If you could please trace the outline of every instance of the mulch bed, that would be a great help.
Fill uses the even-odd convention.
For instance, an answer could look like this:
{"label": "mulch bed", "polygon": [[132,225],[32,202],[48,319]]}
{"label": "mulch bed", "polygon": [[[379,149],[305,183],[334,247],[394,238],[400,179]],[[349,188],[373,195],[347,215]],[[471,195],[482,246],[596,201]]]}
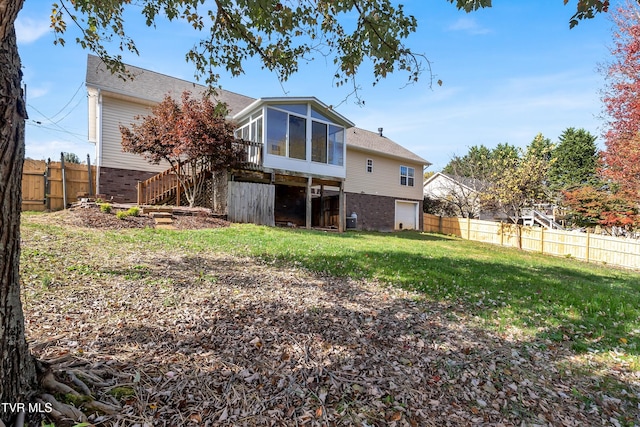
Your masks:
{"label": "mulch bed", "polygon": [[[103,213],[95,203],[81,204],[66,210],[50,213],[45,217],[38,219],[34,219],[35,221],[42,220],[52,223],[56,223],[63,225],[101,229],[113,230],[133,228],[155,228],[156,225],[154,219],[150,215],[144,214],[137,216],[128,216],[121,219],[115,215],[118,210],[126,210],[114,208],[110,213]],[[209,215],[207,211],[200,210],[196,211],[191,215],[188,210],[184,210],[178,215],[174,215],[172,225],[177,229],[196,229],[226,227],[230,224],[228,221]]]}

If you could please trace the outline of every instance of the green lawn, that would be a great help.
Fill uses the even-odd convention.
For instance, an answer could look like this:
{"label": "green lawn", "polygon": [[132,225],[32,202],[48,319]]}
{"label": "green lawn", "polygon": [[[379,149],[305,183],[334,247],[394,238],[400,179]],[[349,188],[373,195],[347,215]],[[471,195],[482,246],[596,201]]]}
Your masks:
{"label": "green lawn", "polygon": [[188,247],[195,252],[212,250],[256,257],[268,262],[292,265],[322,274],[379,280],[382,284],[420,291],[426,298],[458,302],[474,312],[489,325],[499,328],[509,325],[517,326],[530,335],[548,339],[570,341],[576,351],[606,351],[617,349],[635,358],[640,354],[640,274],[561,258],[556,258],[431,234],[405,232],[392,234],[349,232],[344,234],[240,225],[225,229],[171,232],[153,230],[133,231],[122,234],[109,233],[109,238],[116,244],[121,241],[143,241],[151,245],[161,245],[168,249],[174,246]]}
{"label": "green lawn", "polygon": [[[228,228],[180,231],[147,229],[85,233],[87,251],[93,245],[109,246],[116,255],[120,244],[169,252],[174,247],[187,248],[189,252],[216,251],[259,258],[266,263],[294,266],[321,274],[375,280],[386,286],[397,286],[417,291],[426,298],[454,303],[475,316],[483,326],[499,331],[516,326],[529,340],[558,341],[568,342],[576,352],[597,352],[605,356],[611,352],[626,359],[636,370],[640,365],[640,273],[579,262],[571,259],[551,257],[436,235],[415,232],[381,233],[348,232],[343,234],[293,229],[271,228],[248,225],[234,225]],[[23,221],[23,228],[49,227]],[[83,233],[80,229],[68,229],[61,233]]]}

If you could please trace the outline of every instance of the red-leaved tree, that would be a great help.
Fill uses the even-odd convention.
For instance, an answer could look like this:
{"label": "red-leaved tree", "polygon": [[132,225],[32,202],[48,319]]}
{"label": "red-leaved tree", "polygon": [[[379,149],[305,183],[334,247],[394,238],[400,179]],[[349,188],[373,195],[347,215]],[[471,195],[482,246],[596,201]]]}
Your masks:
{"label": "red-leaved tree", "polygon": [[235,144],[234,125],[225,119],[226,109],[223,105],[215,103],[205,96],[200,99],[192,99],[190,92],[183,92],[181,103],[169,96],[165,97],[162,102],[153,107],[151,116],[135,117],[140,122],[132,124],[130,128],[121,125],[122,144],[124,151],[142,155],[149,161],[155,164],[166,161],[174,168],[184,194],[190,206],[194,206],[198,198],[202,193],[207,179],[211,172],[222,170],[231,166],[237,161],[241,153],[241,145]]}
{"label": "red-leaved tree", "polygon": [[640,8],[637,2],[629,1],[611,14],[616,27],[613,34],[614,43],[611,49],[613,61],[605,67],[607,84],[603,97],[605,111],[608,117],[608,127],[604,135],[605,139],[606,149],[602,154],[604,164],[603,175],[619,185],[618,197],[625,197],[637,204],[640,200],[640,37]]}
{"label": "red-leaved tree", "polygon": [[599,189],[588,185],[569,191],[563,191],[563,200],[566,205],[571,211],[572,221],[575,225],[588,227],[599,225],[610,231],[615,227],[619,227],[628,230],[638,227],[640,224],[640,211],[637,204],[627,198],[624,194],[606,189]]}

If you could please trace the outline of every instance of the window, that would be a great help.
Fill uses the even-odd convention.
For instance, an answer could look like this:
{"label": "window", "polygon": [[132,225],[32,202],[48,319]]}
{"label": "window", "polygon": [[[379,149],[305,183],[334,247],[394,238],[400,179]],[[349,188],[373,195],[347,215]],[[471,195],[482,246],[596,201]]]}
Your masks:
{"label": "window", "polygon": [[[323,115],[311,108],[308,108],[308,104],[275,104],[266,108],[265,127],[266,136],[265,141],[267,154],[310,161],[318,163],[340,166],[344,166],[345,136],[345,128],[330,123]],[[262,118],[251,118],[254,120],[246,126],[251,128],[250,137],[262,139]],[[245,136],[244,127],[236,134]]]}
{"label": "window", "polygon": [[250,141],[255,142],[261,143],[262,141],[262,119],[261,117],[256,120],[254,120],[251,124],[251,136]]}
{"label": "window", "polygon": [[371,159],[367,159],[366,162],[366,172],[368,173],[372,173],[373,171],[373,160]]}
{"label": "window", "polygon": [[343,166],[344,162],[344,129],[345,128],[333,125],[329,125],[328,150],[328,163],[332,165]]}
{"label": "window", "polygon": [[327,163],[327,131],[328,125],[314,121],[312,123],[312,162]]}
{"label": "window", "polygon": [[306,119],[291,115],[289,115],[289,157],[304,160],[306,159]]}
{"label": "window", "polygon": [[267,114],[267,153],[275,155],[286,156],[287,127],[288,115],[287,113],[271,109],[268,109]]}
{"label": "window", "polygon": [[415,171],[413,167],[400,166],[400,185],[413,187],[414,185],[414,177]]}

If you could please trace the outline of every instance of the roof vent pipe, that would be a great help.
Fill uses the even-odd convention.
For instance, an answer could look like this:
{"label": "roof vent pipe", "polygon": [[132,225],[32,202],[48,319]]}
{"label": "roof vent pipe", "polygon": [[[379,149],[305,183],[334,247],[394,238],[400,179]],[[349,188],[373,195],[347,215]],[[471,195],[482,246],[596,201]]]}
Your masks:
{"label": "roof vent pipe", "polygon": [[379,136],[381,136],[382,138],[383,134],[383,128],[381,127],[378,128]]}

